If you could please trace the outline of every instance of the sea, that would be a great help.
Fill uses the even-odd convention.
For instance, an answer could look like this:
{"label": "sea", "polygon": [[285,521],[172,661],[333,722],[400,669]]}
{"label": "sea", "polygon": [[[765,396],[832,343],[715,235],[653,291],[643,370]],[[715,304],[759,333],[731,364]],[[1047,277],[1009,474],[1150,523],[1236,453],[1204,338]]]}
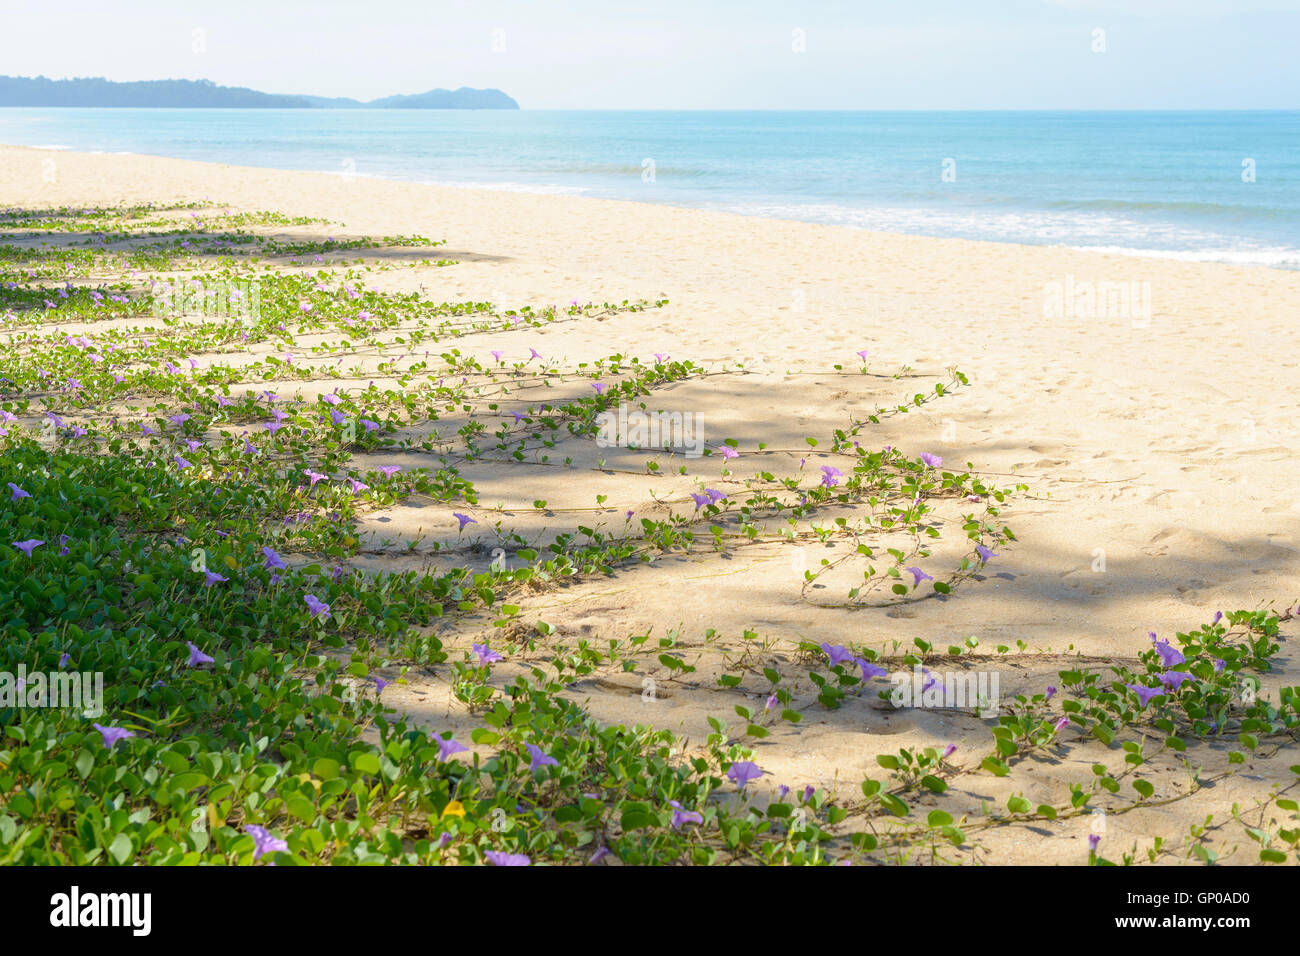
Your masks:
{"label": "sea", "polygon": [[0,108],[0,143],[94,152],[149,154],[215,162],[490,189],[621,199],[910,234],[1058,246],[1144,256],[1300,269],[1300,111],[1172,112],[511,111]]}

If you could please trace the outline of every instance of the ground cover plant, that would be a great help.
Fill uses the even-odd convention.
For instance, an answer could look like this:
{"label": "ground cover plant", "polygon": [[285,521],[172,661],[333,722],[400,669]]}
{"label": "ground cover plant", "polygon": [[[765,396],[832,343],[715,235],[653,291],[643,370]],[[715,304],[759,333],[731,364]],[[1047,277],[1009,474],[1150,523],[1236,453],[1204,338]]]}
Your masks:
{"label": "ground cover plant", "polygon": [[[537,596],[686,557],[834,544],[795,584],[810,616],[827,609],[892,609],[927,600],[958,600],[1017,539],[1004,513],[1031,490],[1021,481],[976,473],[921,450],[873,446],[872,428],[974,386],[954,367],[911,392],[915,376],[890,372],[899,395],[790,450],[725,438],[694,460],[646,446],[612,464],[596,443],[602,420],[622,405],[649,410],[667,387],[744,378],[742,364],[702,365],[685,355],[612,353],[590,362],[491,346],[495,337],[657,310],[663,301],[552,304],[452,301],[384,287],[388,273],[457,268],[427,236],[354,237],[341,224],[206,203],[0,213],[0,629],[0,863],[198,864],[784,864],[978,862],[985,835],[1053,820],[1119,814],[1192,797],[1255,758],[1285,757],[1300,727],[1296,687],[1266,687],[1289,611],[1232,609],[1125,660],[1061,655],[1051,684],[980,705],[984,746],[899,748],[871,739],[879,771],[834,792],[771,777],[757,746],[775,730],[862,700],[894,707],[899,669],[923,675],[918,695],[946,695],[945,679],[930,672],[1037,656],[1030,647],[789,641],[747,630],[736,646],[711,630],[567,637],[529,609]],[[1266,799],[1193,829],[1181,845],[1111,846],[1095,833],[1086,860],[1096,864],[1220,859],[1212,837],[1229,827],[1264,863],[1300,862],[1295,765]],[[709,736],[689,746],[669,729],[596,720],[578,688],[622,675],[645,678],[652,694],[679,688],[717,695]],[[582,479],[627,472],[663,480],[653,513],[637,513],[598,493],[589,508],[499,501],[482,486],[527,489],[538,470],[560,468]],[[1031,801],[1016,782],[1040,760],[1065,760],[1083,743],[1104,749],[1058,802]],[[469,732],[426,727],[391,698],[415,683],[447,687]],[[438,518],[428,535],[386,537],[366,521],[412,501]],[[996,805],[956,797],[956,784],[1011,782]],[[61,705],[59,693],[102,675],[93,707]],[[1178,792],[1159,796],[1151,775],[1174,768],[1188,779]],[[869,373],[866,352],[833,363],[845,379]],[[468,625],[488,618],[490,640]]]}

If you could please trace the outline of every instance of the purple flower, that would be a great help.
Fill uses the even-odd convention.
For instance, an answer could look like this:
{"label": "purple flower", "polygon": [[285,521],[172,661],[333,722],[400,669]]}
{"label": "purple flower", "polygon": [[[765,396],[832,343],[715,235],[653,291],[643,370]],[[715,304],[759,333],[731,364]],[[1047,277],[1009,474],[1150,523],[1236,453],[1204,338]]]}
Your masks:
{"label": "purple flower", "polygon": [[478,656],[480,664],[484,665],[505,660],[500,654],[490,649],[487,644],[472,644],[472,650]]}
{"label": "purple flower", "polygon": [[945,760],[953,754],[957,749],[956,745],[950,744],[945,747],[940,759]]}
{"label": "purple flower", "polygon": [[1154,633],[1151,636],[1155,648],[1165,667],[1173,667],[1185,663],[1185,656],[1180,652],[1175,649],[1166,641],[1160,641],[1156,639]]}
{"label": "purple flower", "polygon": [[27,539],[26,541],[13,542],[13,547],[23,551],[30,557],[35,548],[44,544],[44,541],[36,539]]}
{"label": "purple flower", "polygon": [[779,705],[779,698],[777,693],[773,692],[766,700],[765,705],[765,710],[769,712],[774,709]]}
{"label": "purple flower", "polygon": [[1215,615],[1212,622],[1213,625],[1217,625],[1222,619],[1224,615],[1222,611],[1216,611]]}
{"label": "purple flower", "polygon": [[1046,689],[1045,702],[1051,700],[1053,696],[1057,693],[1057,688],[1054,686],[1048,686]]}
{"label": "purple flower", "polygon": [[487,851],[485,856],[489,862],[496,866],[531,866],[531,861],[527,855],[521,854],[512,854],[496,851]]}
{"label": "purple flower", "polygon": [[703,815],[696,811],[688,811],[684,809],[679,801],[671,800],[668,805],[673,808],[672,819],[671,825],[673,829],[680,829],[684,824],[689,823],[703,824],[704,820]]}
{"label": "purple flower", "polygon": [[273,549],[269,547],[263,547],[262,552],[265,557],[265,567],[268,569],[288,569],[280,555]]}
{"label": "purple flower", "polygon": [[831,666],[848,663],[854,661],[854,655],[846,648],[840,645],[831,645],[828,643],[823,643],[819,646],[827,655]]}
{"label": "purple flower", "polygon": [[189,661],[188,662],[189,666],[194,667],[204,663],[214,663],[214,658],[203,653],[194,643],[187,641],[187,645],[190,651]]}
{"label": "purple flower", "polygon": [[93,723],[92,726],[101,733],[105,747],[111,750],[118,741],[126,738],[130,738],[135,736],[134,732],[126,729],[109,726],[103,726],[97,723]]}
{"label": "purple flower", "polygon": [[922,580],[927,580],[934,581],[933,577],[927,574],[917,567],[908,567],[904,569],[913,575],[914,579],[914,586],[919,586]]}
{"label": "purple flower", "polygon": [[535,771],[545,766],[558,766],[558,761],[544,752],[535,744],[529,743],[525,744],[530,756],[530,770]]}
{"label": "purple flower", "polygon": [[939,468],[942,464],[942,458],[928,453],[921,453],[920,458],[925,465],[932,468]]}
{"label": "purple flower", "polygon": [[340,403],[340,398],[335,394],[330,393],[321,396],[322,401],[330,405],[336,405]]}
{"label": "purple flower", "polygon": [[975,549],[980,558],[981,562],[987,563],[992,558],[999,555],[984,545],[977,545]]}
{"label": "purple flower", "polygon": [[610,855],[610,851],[606,846],[601,846],[591,856],[588,861],[588,865],[594,865],[603,860],[606,856]]}
{"label": "purple flower", "polygon": [[386,478],[389,479],[395,474],[401,470],[401,466],[391,465],[379,467],[378,471]]}
{"label": "purple flower", "polygon": [[351,484],[353,493],[357,494],[369,488],[369,486],[354,478],[347,478],[348,482]]}
{"label": "purple flower", "polygon": [[327,620],[331,617],[330,609],[330,605],[322,602],[313,594],[306,594],[303,599],[310,611],[310,617],[314,619],[319,617],[323,620]]}
{"label": "purple flower", "polygon": [[13,482],[9,482],[8,487],[12,490],[11,501],[16,501],[22,498],[31,498],[30,494],[22,489]]}
{"label": "purple flower", "polygon": [[215,572],[209,571],[204,572],[206,581],[206,586],[210,587],[214,584],[227,581],[228,578]]}
{"label": "purple flower", "polygon": [[821,484],[825,487],[833,487],[839,485],[839,479],[844,475],[840,470],[831,466],[821,466],[822,475]]}
{"label": "purple flower", "polygon": [[598,395],[601,395],[608,386],[604,383],[598,383],[592,383],[592,387],[596,391]]}
{"label": "purple flower", "polygon": [[727,777],[743,791],[748,783],[761,777],[764,773],[757,765],[749,761],[733,762],[726,773]]}
{"label": "purple flower", "polygon": [[478,523],[475,519],[463,514],[453,512],[452,516],[458,520],[459,524],[459,530],[463,532],[464,528],[469,524],[474,523]]}
{"label": "purple flower", "polygon": [[451,738],[442,738],[434,737],[439,750],[439,759],[444,762],[448,761],[454,754],[461,752],[467,752],[468,748]]}
{"label": "purple flower", "polygon": [[1159,675],[1159,680],[1163,685],[1171,690],[1177,691],[1181,686],[1191,675],[1185,672],[1175,671],[1166,671]]}
{"label": "purple flower", "polygon": [[1099,834],[1090,834],[1088,838],[1089,851],[1095,853],[1098,847],[1101,838]]}
{"label": "purple flower", "polygon": [[876,677],[886,676],[887,672],[884,668],[876,665],[862,658],[857,658],[855,661],[860,668],[863,682]]}
{"label": "purple flower", "polygon": [[173,458],[177,466],[178,470],[183,470],[192,467],[192,463],[178,455]]}
{"label": "purple flower", "polygon": [[856,352],[857,355],[865,362],[866,362],[869,355],[869,351],[864,349]]}
{"label": "purple flower", "polygon": [[254,854],[255,861],[265,854],[271,852],[288,852],[288,845],[286,841],[276,838],[267,830],[261,826],[249,824],[244,827],[244,832],[249,834],[253,837],[255,845]]}
{"label": "purple flower", "polygon": [[326,480],[328,476],[324,474],[309,469],[304,473],[309,480],[309,487],[314,487],[314,484],[322,480]]}
{"label": "purple flower", "polygon": [[1066,716],[1062,716],[1054,725],[1054,731],[1058,733],[1069,724],[1069,718]]}
{"label": "purple flower", "polygon": [[718,447],[723,456],[724,460],[729,460],[738,457],[739,454],[737,450],[728,445],[724,444]]}
{"label": "purple flower", "polygon": [[62,668],[66,667],[70,659],[70,653],[64,652],[60,657],[58,665],[61,669]]}
{"label": "purple flower", "polygon": [[1152,688],[1141,685],[1133,684],[1124,685],[1139,697],[1141,707],[1146,707],[1154,697],[1164,696],[1164,691],[1159,688]]}

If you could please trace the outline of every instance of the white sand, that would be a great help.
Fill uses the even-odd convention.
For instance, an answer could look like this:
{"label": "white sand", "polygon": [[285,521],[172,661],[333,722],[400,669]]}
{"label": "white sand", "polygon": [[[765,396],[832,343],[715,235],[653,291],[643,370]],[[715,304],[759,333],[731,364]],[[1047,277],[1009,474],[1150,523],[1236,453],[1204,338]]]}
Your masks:
{"label": "white sand", "polygon": [[[705,627],[736,653],[748,628],[790,659],[793,640],[886,647],[920,637],[942,647],[976,635],[983,650],[1023,640],[1033,652],[1134,656],[1153,629],[1165,637],[1198,626],[1219,609],[1293,606],[1300,595],[1300,489],[1291,448],[1300,428],[1300,273],[1092,254],[1055,248],[911,237],[625,202],[447,188],[129,156],[85,155],[0,147],[0,207],[213,198],[237,207],[325,217],[347,226],[296,230],[294,235],[419,234],[449,241],[442,253],[459,266],[383,273],[376,285],[512,305],[669,298],[665,309],[455,344],[486,358],[488,348],[565,357],[567,365],[608,355],[665,352],[713,367],[742,361],[750,373],[683,382],[655,395],[658,406],[703,413],[708,443],[737,438],[743,455],[729,464],[740,478],[755,472],[757,443],[793,450],[866,412],[930,387],[953,364],[969,375],[973,387],[869,431],[871,445],[930,452],[1031,487],[1004,515],[1019,539],[947,601],[928,600],[888,612],[815,609],[802,602],[789,548],[770,547],[662,562],[525,598],[522,618],[547,620],[565,637],[619,638],[676,627],[700,655],[699,672],[645,704],[640,697],[642,675],[604,675],[583,688],[601,719],[657,723],[701,742],[712,714],[736,723],[732,705],[763,706],[715,683],[722,670],[716,646],[704,647]],[[755,760],[779,783],[831,785],[852,796],[864,774],[884,778],[873,757],[897,746],[958,744],[953,761],[974,769],[991,745],[986,722],[941,711],[882,712],[861,698],[832,713],[811,702],[806,666],[790,665],[806,719],[757,744]],[[685,494],[692,481],[536,468],[521,489],[517,470],[477,471],[483,504],[547,499],[553,508],[592,506],[605,493],[611,508],[652,509],[652,493]],[[1263,798],[1296,759],[1285,750],[1273,760],[1253,759],[1232,779],[1187,800],[1112,817],[1106,839],[1113,858],[1136,841],[1143,851],[1156,834],[1180,843],[1190,823]],[[1066,802],[1069,782],[1089,782],[1094,760],[1120,766],[1123,755],[1094,743],[1075,745],[1058,761],[1025,764],[1001,781],[985,773],[957,778],[952,796],[970,810],[1020,791],[1034,802]],[[991,862],[1083,862],[1087,819],[980,833]],[[1045,289],[1068,282],[1149,283],[1150,318],[1045,316]],[[437,678],[392,697],[439,728],[475,726]],[[1061,659],[1034,653],[1002,658],[1003,694],[1053,685]],[[398,507],[365,526],[387,536],[431,529],[429,510]],[[1284,644],[1279,669],[1264,685],[1300,684],[1300,670]],[[1154,775],[1157,801],[1187,789],[1184,773]],[[494,633],[489,615],[455,629],[457,643]],[[1195,762],[1218,769],[1225,749],[1202,747]],[[763,459],[787,474],[797,466],[798,452]],[[692,474],[717,476],[717,461],[687,462]],[[859,349],[870,350],[872,376],[857,375]],[[1230,862],[1254,862],[1255,849],[1245,845]],[[46,160],[56,162],[57,182],[41,179]],[[520,513],[516,526],[556,525]],[[1220,850],[1247,843],[1238,827]],[[1099,548],[1105,552],[1105,573],[1092,570]],[[888,378],[906,365],[919,379]],[[632,469],[650,456],[623,454]],[[589,442],[578,463],[595,463]]]}

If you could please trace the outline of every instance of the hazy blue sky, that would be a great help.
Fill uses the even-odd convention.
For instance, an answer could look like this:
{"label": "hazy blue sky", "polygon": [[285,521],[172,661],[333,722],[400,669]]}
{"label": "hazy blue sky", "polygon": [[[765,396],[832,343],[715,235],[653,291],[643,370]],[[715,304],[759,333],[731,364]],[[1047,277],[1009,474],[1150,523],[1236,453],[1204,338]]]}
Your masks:
{"label": "hazy blue sky", "polygon": [[[111,79],[201,78],[273,92],[371,97],[447,86],[499,87],[530,108],[964,109],[969,108],[1300,108],[1300,0],[747,0],[555,0],[449,0],[345,2],[341,0],[224,0],[196,4],[167,0],[69,0],[45,4],[0,0],[0,75],[106,76]],[[1096,29],[1105,30],[1105,52],[1093,52]],[[803,30],[806,52],[795,52],[796,30]]]}

